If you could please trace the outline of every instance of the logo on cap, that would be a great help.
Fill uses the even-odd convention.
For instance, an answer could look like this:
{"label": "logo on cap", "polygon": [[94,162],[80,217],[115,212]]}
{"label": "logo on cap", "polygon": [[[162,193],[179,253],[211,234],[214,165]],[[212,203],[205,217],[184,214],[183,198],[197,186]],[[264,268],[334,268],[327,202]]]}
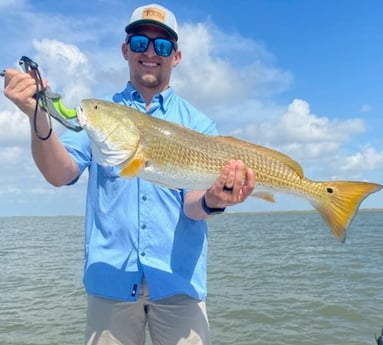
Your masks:
{"label": "logo on cap", "polygon": [[164,23],[165,21],[165,16],[166,16],[165,12],[160,9],[151,7],[153,8],[145,8],[142,14],[142,19],[149,19],[157,21]]}

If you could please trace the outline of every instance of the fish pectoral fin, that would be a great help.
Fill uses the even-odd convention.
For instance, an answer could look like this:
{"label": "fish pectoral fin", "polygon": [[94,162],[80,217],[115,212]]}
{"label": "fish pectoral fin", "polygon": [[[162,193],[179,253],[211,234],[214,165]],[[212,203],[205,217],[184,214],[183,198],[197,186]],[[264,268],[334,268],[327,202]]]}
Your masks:
{"label": "fish pectoral fin", "polygon": [[274,203],[275,202],[274,195],[272,193],[268,192],[254,192],[256,193],[252,193],[251,196],[257,198],[270,202]]}
{"label": "fish pectoral fin", "polygon": [[145,165],[146,161],[144,158],[140,157],[136,157],[128,162],[127,164],[123,166],[120,172],[120,176],[123,177],[133,177],[137,176],[144,165]]}

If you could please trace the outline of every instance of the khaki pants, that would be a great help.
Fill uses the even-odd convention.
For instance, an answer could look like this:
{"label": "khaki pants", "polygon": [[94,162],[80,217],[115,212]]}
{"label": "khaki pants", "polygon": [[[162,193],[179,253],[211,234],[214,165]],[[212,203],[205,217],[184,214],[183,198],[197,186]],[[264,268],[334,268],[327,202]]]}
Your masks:
{"label": "khaki pants", "polygon": [[87,325],[85,335],[85,345],[145,345],[145,328],[147,323],[153,345],[210,345],[209,328],[205,302],[199,301],[184,295],[179,295],[157,301],[150,301],[146,284],[141,287],[140,295],[137,302],[128,302],[105,299],[89,295],[88,300]]}

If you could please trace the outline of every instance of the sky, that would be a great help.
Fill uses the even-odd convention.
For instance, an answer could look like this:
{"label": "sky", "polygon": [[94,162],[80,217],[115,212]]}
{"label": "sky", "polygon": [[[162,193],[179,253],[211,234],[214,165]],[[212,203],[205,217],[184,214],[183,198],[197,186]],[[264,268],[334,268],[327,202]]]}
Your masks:
{"label": "sky", "polygon": [[[290,156],[301,164],[307,177],[319,181],[339,179],[369,181],[383,184],[383,44],[383,2],[379,0],[209,0],[194,0],[189,2],[174,0],[159,1],[177,15],[180,36],[179,45],[183,55],[181,63],[175,68],[171,82],[177,93],[215,120],[220,134],[230,135],[278,150]],[[62,1],[0,0],[0,69],[18,68],[18,59],[24,55],[35,60],[53,90],[60,93],[66,106],[75,107],[82,98],[103,98],[123,89],[129,77],[128,63],[122,58],[120,48],[125,36],[124,29],[134,9],[149,2],[120,0]],[[84,215],[87,175],[82,176],[75,186],[57,188],[49,185],[38,171],[31,156],[29,121],[3,94],[3,84],[0,79],[0,160],[3,164],[0,173],[0,216],[65,215]],[[230,209],[234,211],[263,211],[312,210],[311,206],[305,199],[278,194],[274,204],[255,199]],[[383,208],[383,191],[366,198],[362,208]],[[64,128],[55,123],[54,129],[62,134]]]}

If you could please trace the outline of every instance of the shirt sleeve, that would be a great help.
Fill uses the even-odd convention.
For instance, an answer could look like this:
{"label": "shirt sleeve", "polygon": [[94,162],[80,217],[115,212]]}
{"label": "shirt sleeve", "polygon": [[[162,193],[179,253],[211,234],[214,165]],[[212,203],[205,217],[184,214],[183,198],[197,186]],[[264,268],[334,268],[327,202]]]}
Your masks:
{"label": "shirt sleeve", "polygon": [[88,136],[84,130],[80,132],[75,132],[68,130],[63,133],[60,139],[63,144],[68,152],[74,160],[78,168],[79,174],[77,178],[68,184],[74,184],[86,169],[90,166],[92,157]]}

